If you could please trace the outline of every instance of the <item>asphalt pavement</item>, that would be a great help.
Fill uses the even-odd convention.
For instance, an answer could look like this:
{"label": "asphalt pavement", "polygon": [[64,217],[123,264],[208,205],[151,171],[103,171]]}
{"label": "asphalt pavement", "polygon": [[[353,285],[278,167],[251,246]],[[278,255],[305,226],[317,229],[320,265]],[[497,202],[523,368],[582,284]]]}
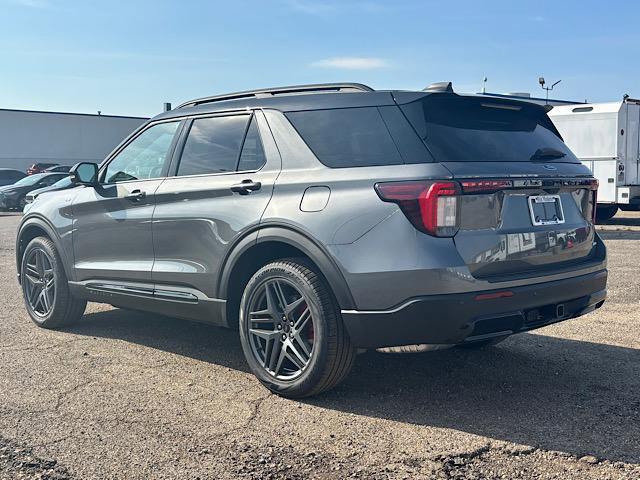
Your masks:
{"label": "asphalt pavement", "polygon": [[205,325],[91,303],[82,321],[61,331],[40,330],[28,319],[15,275],[14,238],[19,215],[0,216],[0,479],[30,478],[49,479],[336,479],[349,478],[372,479],[640,479],[640,213],[618,216],[601,229],[609,250],[609,296],[605,306],[590,315],[512,337],[496,346],[474,351],[458,349],[416,354],[386,354],[370,352],[359,355],[351,375],[337,389],[312,399],[293,402],[268,393],[248,371],[236,332]]}

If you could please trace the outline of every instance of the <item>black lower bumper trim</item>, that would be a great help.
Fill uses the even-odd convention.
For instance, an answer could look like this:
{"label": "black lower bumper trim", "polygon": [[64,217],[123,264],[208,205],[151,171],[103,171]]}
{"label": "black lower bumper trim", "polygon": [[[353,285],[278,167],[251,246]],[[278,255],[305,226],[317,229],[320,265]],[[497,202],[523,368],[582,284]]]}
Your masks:
{"label": "black lower bumper trim", "polygon": [[476,295],[491,293],[491,291],[441,295],[415,298],[394,309],[386,311],[343,311],[342,316],[352,341],[359,348],[370,348],[417,344],[458,344],[530,330],[588,313],[601,306],[606,298],[607,270],[573,278],[507,289],[514,295],[507,297],[477,300]]}

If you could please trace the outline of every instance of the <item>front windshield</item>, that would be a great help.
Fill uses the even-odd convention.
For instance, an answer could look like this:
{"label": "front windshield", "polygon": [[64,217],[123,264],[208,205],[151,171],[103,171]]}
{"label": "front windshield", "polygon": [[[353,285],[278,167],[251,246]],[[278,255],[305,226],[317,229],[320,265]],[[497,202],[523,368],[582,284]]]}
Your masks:
{"label": "front windshield", "polygon": [[35,175],[28,176],[23,178],[17,182],[12,185],[14,186],[29,186],[37,184],[38,182],[44,178],[47,174],[33,174]]}
{"label": "front windshield", "polygon": [[68,176],[67,176],[58,181],[53,184],[52,183],[52,187],[64,187],[68,186],[72,184],[71,178]]}

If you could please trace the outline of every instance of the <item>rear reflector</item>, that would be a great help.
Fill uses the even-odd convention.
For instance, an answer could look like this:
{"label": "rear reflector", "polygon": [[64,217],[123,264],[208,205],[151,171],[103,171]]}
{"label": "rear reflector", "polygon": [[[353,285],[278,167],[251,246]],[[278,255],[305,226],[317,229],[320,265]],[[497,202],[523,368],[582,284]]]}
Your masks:
{"label": "rear reflector", "polygon": [[376,192],[383,201],[396,203],[414,226],[419,230],[434,236],[447,237],[454,236],[458,229],[458,204],[457,197],[461,192],[458,182],[444,181],[435,182],[419,181],[408,181],[406,182],[393,182],[379,183],[375,185]]}
{"label": "rear reflector", "polygon": [[498,292],[483,294],[476,295],[475,298],[476,301],[487,300],[511,297],[515,294],[511,291],[501,291],[499,292]]}

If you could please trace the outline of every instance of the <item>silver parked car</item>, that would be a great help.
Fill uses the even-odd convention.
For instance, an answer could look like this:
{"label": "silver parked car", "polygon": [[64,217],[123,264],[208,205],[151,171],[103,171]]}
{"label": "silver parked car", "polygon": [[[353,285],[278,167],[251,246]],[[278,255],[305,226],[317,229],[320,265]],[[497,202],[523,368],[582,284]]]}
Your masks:
{"label": "silver parked car", "polygon": [[507,336],[592,312],[606,301],[606,250],[593,225],[596,181],[563,142],[543,107],[515,100],[454,94],[450,84],[436,84],[422,91],[375,91],[361,84],[329,84],[259,90],[193,100],[151,119],[115,149],[100,166],[84,162],[73,167],[70,178],[81,188],[43,194],[25,215],[17,236],[17,266],[27,309],[35,324],[52,329],[82,317],[87,300],[161,313],[238,329],[247,363],[261,382],[276,393],[290,397],[310,396],[336,386],[349,372],[357,349],[426,344],[480,346],[497,342]]}

